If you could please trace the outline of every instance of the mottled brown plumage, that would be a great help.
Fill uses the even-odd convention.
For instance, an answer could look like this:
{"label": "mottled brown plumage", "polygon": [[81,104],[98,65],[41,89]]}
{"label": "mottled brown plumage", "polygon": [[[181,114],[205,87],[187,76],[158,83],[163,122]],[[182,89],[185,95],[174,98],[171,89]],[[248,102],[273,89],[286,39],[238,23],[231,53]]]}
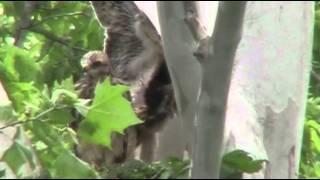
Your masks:
{"label": "mottled brown plumage", "polygon": [[[112,142],[117,145],[110,151],[105,151],[94,146],[90,154],[90,145],[86,144],[80,149],[84,150],[79,156],[86,160],[94,163],[96,162],[105,161],[109,163],[122,162],[133,155],[134,150],[138,145],[142,144],[142,158],[147,161],[153,160],[153,145],[155,142],[155,134],[175,112],[175,103],[169,73],[164,59],[164,55],[161,43],[161,38],[153,25],[146,15],[137,7],[133,1],[92,1],[91,3],[98,19],[100,23],[106,32],[105,46],[103,52],[95,52],[101,55],[92,55],[86,56],[87,62],[85,67],[88,67],[85,76],[77,83],[81,96],[87,98],[92,98],[95,84],[100,80],[111,74],[113,83],[120,83],[128,85],[130,88],[129,96],[133,107],[138,117],[144,121],[144,123],[127,129],[124,136],[115,135]],[[99,66],[90,66],[96,61],[100,62],[99,57],[103,57],[101,62],[108,62],[106,63],[100,63]],[[102,54],[108,55],[106,59]],[[95,74],[93,78],[90,74]],[[109,160],[105,160],[107,155]]]}
{"label": "mottled brown plumage", "polygon": [[138,9],[134,2],[130,1],[91,1],[100,24],[105,28],[106,32],[105,46],[104,50],[110,60],[112,67],[112,73],[113,77],[120,81],[120,82],[131,86],[142,81],[147,84],[150,79],[150,77],[156,70],[164,59],[161,44],[161,39],[155,28],[146,15]]}
{"label": "mottled brown plumage", "polygon": [[83,56],[81,63],[84,73],[83,77],[76,83],[76,89],[79,90],[80,97],[86,99],[92,99],[93,95],[94,89],[97,83],[98,82],[105,79],[111,72],[110,67],[109,60],[107,56],[104,52],[100,51],[91,51]]}
{"label": "mottled brown plumage", "polygon": [[[114,133],[112,135],[112,149],[109,149],[100,145],[91,144],[86,142],[79,138],[79,143],[76,149],[77,155],[84,160],[93,164],[97,167],[101,167],[104,163],[110,164],[121,163],[127,159],[128,157],[132,157],[135,149],[137,145],[137,129],[134,127],[130,127],[125,130],[125,135]],[[79,97],[86,99],[92,99],[94,96],[94,89],[99,81],[103,80],[110,75],[110,67],[109,60],[107,56],[104,52],[100,51],[93,51],[84,55],[81,64],[85,72],[83,76],[76,84],[76,88],[79,92]],[[77,130],[78,121],[72,123],[72,127]]]}

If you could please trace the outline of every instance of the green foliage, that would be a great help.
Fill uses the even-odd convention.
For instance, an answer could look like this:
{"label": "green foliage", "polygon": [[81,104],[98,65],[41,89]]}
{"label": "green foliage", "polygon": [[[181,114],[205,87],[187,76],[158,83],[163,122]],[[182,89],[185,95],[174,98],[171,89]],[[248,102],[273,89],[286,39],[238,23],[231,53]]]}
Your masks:
{"label": "green foliage", "polygon": [[262,167],[263,163],[267,161],[267,159],[260,158],[255,156],[255,155],[242,150],[234,150],[224,155],[223,160],[220,176],[220,177],[224,179],[228,179],[230,178],[235,179],[235,178],[239,179],[242,177],[242,173],[253,173],[258,171],[263,168]]}
{"label": "green foliage", "polygon": [[11,102],[7,102],[9,101],[5,102],[0,102],[0,120],[3,121],[7,122],[11,122],[17,119],[16,113],[14,112]]}
{"label": "green foliage", "polygon": [[[110,147],[110,132],[122,133],[126,127],[140,123],[139,119],[134,114],[129,103],[121,95],[128,89],[123,86],[111,86],[108,80],[96,86],[95,97],[89,107],[88,100],[78,98],[78,95],[74,88],[74,82],[80,77],[81,71],[80,59],[88,50],[97,50],[102,49],[103,41],[103,31],[93,14],[88,2],[45,1],[37,3],[29,16],[22,16],[28,1],[15,2],[11,1],[1,1],[0,9],[0,80],[6,91],[10,101],[6,102],[0,102],[0,138],[5,128],[1,128],[5,125],[20,126],[6,147],[1,144],[1,153],[4,148],[4,153],[0,158],[0,178],[16,177],[21,178],[94,178],[165,179],[176,179],[188,177],[190,162],[172,158],[165,161],[148,164],[137,160],[133,160],[119,166],[103,168],[99,173],[90,165],[77,158],[74,153],[74,147],[77,143],[76,136],[81,136],[89,141]],[[300,167],[300,178],[311,178],[320,177],[320,101],[319,97],[320,83],[316,76],[312,76],[310,89],[312,94],[308,102],[303,148]],[[225,155],[222,167],[221,178],[241,178],[243,172],[250,173],[258,171],[265,159],[256,157],[253,153],[242,150],[234,150]],[[313,53],[313,72],[320,75],[320,3],[316,2],[315,38]],[[76,132],[67,125],[75,119],[72,113],[74,109],[86,118],[80,125],[80,131]],[[31,21],[25,27],[21,28],[21,21]],[[18,39],[19,43],[14,42]]]}
{"label": "green foliage", "polygon": [[316,96],[319,96],[320,94],[320,81],[319,77],[320,71],[320,4],[319,2],[315,2],[315,21],[313,47],[313,52],[312,69],[313,73],[312,71],[310,86],[310,92]]}
{"label": "green foliage", "polygon": [[87,178],[85,179],[99,178],[99,176],[95,170],[91,168],[84,162],[80,160],[71,153],[69,151],[58,156],[58,158],[53,162],[54,170],[52,174],[52,176],[56,178],[80,179]]}
{"label": "green foliage", "polygon": [[11,169],[17,176],[18,177],[22,178],[29,174],[23,167],[26,166],[30,166],[31,169],[35,169],[37,163],[34,155],[32,151],[31,147],[28,147],[28,143],[26,138],[23,133],[22,129],[19,129],[17,136],[14,142],[11,146],[5,153],[2,158],[2,161],[6,162],[7,164]]}
{"label": "green foliage", "polygon": [[312,62],[313,64],[310,85],[310,94],[308,99],[307,106],[304,128],[303,142],[302,149],[300,165],[299,178],[320,178],[320,92],[320,81],[319,77],[320,71],[320,13],[320,2],[316,2],[315,11],[315,20],[314,35],[313,54],[313,58]]}
{"label": "green foliage", "polygon": [[[23,49],[26,53],[22,55],[23,59],[28,57],[32,59],[31,61],[22,61],[27,63],[36,62],[42,69],[42,73],[45,73],[45,76],[40,76],[44,82],[51,86],[54,81],[58,80],[62,80],[71,75],[78,79],[80,68],[79,60],[88,50],[93,50],[102,49],[103,41],[103,31],[93,15],[92,10],[88,2],[63,2],[50,1],[46,2],[38,2],[35,9],[31,12],[31,17],[23,17],[31,19],[31,23],[23,29],[24,36],[20,37],[22,42],[19,48]],[[26,2],[1,2],[0,9],[0,45],[1,53],[7,53],[2,45],[9,49],[16,47],[13,46],[15,36],[20,20],[21,14]],[[28,69],[25,70],[30,73],[36,73]],[[13,60],[9,56],[8,60]]]}
{"label": "green foliage", "polygon": [[300,177],[303,178],[315,178],[320,177],[320,121],[320,99],[319,97],[315,98],[310,97],[308,101],[307,107],[306,120],[304,128],[304,134],[302,152],[301,156],[300,171]]}
{"label": "green foliage", "polygon": [[118,165],[106,167],[102,170],[106,173],[103,177],[110,179],[184,179],[188,177],[188,173],[190,168],[190,160],[183,160],[176,158],[168,158],[167,160],[160,162],[156,162],[149,164],[142,161],[136,160],[130,160],[122,165]]}
{"label": "green foliage", "polygon": [[0,169],[0,178],[4,177],[5,175],[5,169]]}
{"label": "green foliage", "polygon": [[[78,94],[74,88],[74,81],[78,79],[81,73],[80,58],[90,50],[102,49],[103,41],[103,30],[96,20],[88,2],[59,2],[53,1],[37,2],[35,7],[28,16],[21,15],[26,9],[28,1],[20,2],[0,2],[0,77],[1,83],[5,89],[10,100],[9,102],[0,102],[0,137],[5,129],[12,126],[19,126],[18,130],[13,137],[12,141],[6,146],[0,148],[6,150],[0,158],[0,162],[5,164],[0,166],[0,177],[33,178],[37,177],[54,178],[99,178],[99,175],[94,168],[76,157],[74,153],[74,146],[77,142],[76,137],[78,133],[69,128],[69,123],[75,120],[72,113],[74,109],[87,118],[84,122],[91,124],[100,123],[101,121],[108,122],[108,117],[118,124],[110,123],[110,128],[106,127],[97,128],[98,132],[104,133],[104,138],[113,131],[121,131],[130,125],[136,124],[138,120],[134,115],[128,102],[120,95],[127,88],[121,87],[101,86],[100,91],[98,87],[96,95],[107,99],[103,102],[94,99],[93,105],[89,107],[88,100],[78,98]],[[125,111],[119,119],[115,119],[116,114],[112,116],[103,116],[99,111],[113,112],[112,105],[118,105],[122,107],[117,111]],[[29,21],[25,27],[21,28],[21,21]],[[8,175],[10,171],[14,175]]]}
{"label": "green foliage", "polygon": [[118,85],[116,86],[111,86],[109,80],[105,80],[102,84],[98,84],[95,90],[95,96],[87,114],[85,120],[80,123],[80,128],[79,135],[85,139],[91,142],[111,147],[111,141],[110,137],[112,132],[117,132],[123,134],[124,129],[131,125],[135,125],[141,123],[132,109],[131,104],[123,97],[123,93],[129,89],[125,86]]}
{"label": "green foliage", "polygon": [[[191,165],[190,160],[183,160],[173,157],[161,162],[155,162],[150,164],[137,160],[131,160],[121,165],[107,166],[102,169],[102,177],[110,179],[185,179],[189,177],[189,172]],[[220,173],[220,178],[225,179],[241,179],[243,173],[251,173],[259,171],[262,167],[262,163],[266,161],[265,159],[260,159],[249,153],[242,150],[235,150],[226,154],[223,159],[221,172]]]}

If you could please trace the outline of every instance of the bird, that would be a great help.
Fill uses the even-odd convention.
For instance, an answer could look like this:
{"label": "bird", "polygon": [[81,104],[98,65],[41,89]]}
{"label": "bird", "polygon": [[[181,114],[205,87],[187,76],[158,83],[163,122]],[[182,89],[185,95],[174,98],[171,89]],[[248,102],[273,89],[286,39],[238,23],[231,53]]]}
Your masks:
{"label": "bird", "polygon": [[[113,133],[111,138],[113,147],[114,148],[110,149],[101,145],[93,144],[89,143],[85,141],[78,137],[78,144],[75,148],[76,155],[82,159],[94,165],[98,169],[102,168],[104,164],[116,164],[122,162],[129,157],[132,157],[137,143],[136,142],[137,137],[136,128],[130,127],[125,130],[124,136],[120,134]],[[108,57],[103,51],[90,51],[84,55],[81,62],[81,66],[84,72],[82,77],[76,82],[75,87],[79,94],[79,97],[83,99],[88,99],[92,100],[94,96],[94,92],[96,85],[106,79],[110,74],[110,65]],[[77,121],[73,121],[70,125],[74,130],[78,131],[79,124],[83,117],[78,113],[74,113]]]}
{"label": "bird", "polygon": [[[91,154],[86,152],[82,153],[82,157],[88,161],[108,161],[108,163],[122,163],[132,156],[137,147],[141,145],[141,151],[140,158],[145,161],[150,162],[154,159],[155,135],[158,132],[165,126],[166,122],[174,116],[176,111],[176,106],[172,84],[169,71],[166,63],[162,45],[161,37],[152,23],[145,13],[139,9],[133,1],[90,1],[94,13],[101,26],[105,31],[104,47],[102,51],[95,51],[84,56],[83,67],[85,71],[83,78],[78,81],[77,87],[80,91],[81,97],[88,98],[93,98],[94,85],[100,80],[109,76],[113,84],[121,84],[129,86],[129,90],[125,96],[130,101],[134,111],[144,123],[128,127],[123,135],[112,139],[112,143],[118,144],[122,149],[116,149],[108,150],[106,155],[104,150],[94,148]],[[90,145],[84,145],[85,149],[90,149]],[[95,153],[98,157],[90,157]]]}
{"label": "bird", "polygon": [[76,83],[75,88],[80,91],[79,95],[81,98],[88,99],[92,99],[95,86],[100,80],[104,80],[110,73],[110,65],[108,57],[104,52],[100,51],[90,51],[83,56],[81,62],[81,66],[84,72],[83,77]]}

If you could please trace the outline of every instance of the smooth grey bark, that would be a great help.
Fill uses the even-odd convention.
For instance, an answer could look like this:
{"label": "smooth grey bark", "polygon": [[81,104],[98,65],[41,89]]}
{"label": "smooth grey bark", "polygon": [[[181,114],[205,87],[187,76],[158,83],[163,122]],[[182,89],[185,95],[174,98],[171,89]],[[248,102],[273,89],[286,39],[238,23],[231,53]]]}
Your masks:
{"label": "smooth grey bark", "polygon": [[[269,159],[261,171],[251,174],[244,174],[244,178],[296,178],[298,173],[306,96],[311,62],[313,21],[314,17],[313,2],[254,2],[248,2],[244,23],[243,37],[240,43],[236,57],[230,90],[225,126],[225,138],[226,144],[224,153],[239,149],[252,154],[254,159]],[[183,41],[182,35],[188,38],[193,35],[187,31],[189,25],[183,22],[185,18],[183,4],[179,2],[164,2],[158,4],[159,14],[163,14],[160,18],[161,30],[165,47],[168,43],[169,48],[164,48],[167,56],[176,58],[173,63],[166,59],[171,66],[180,65],[175,68],[169,67],[177,73],[190,63],[183,65],[184,60],[180,54],[183,47],[186,54],[190,55],[196,44],[193,40]],[[177,144],[171,135],[175,135],[173,127],[172,133],[164,135],[169,139],[165,145],[169,149]],[[181,78],[180,82],[194,83],[193,71],[189,76],[174,77]],[[200,66],[193,69],[200,72]],[[207,18],[202,22],[208,22]],[[185,134],[190,134],[190,130]]]}
{"label": "smooth grey bark", "polygon": [[[200,92],[198,102],[196,118],[196,138],[194,144],[194,151],[193,162],[194,166],[192,170],[192,177],[196,179],[201,178],[219,178],[221,160],[223,148],[225,117],[228,98],[229,90],[235,55],[242,35],[242,28],[246,4],[246,1],[241,2],[220,2],[214,31],[211,37],[205,41],[200,41],[200,46],[200,48],[207,46],[208,52],[201,50],[201,48],[199,53],[203,54],[198,59],[202,66],[202,76]],[[201,43],[206,43],[202,46]]]}
{"label": "smooth grey bark", "polygon": [[[314,2],[302,2],[304,1],[290,2],[284,1],[282,2],[250,2],[247,9],[244,27],[244,37],[240,45],[236,60],[239,61],[235,73],[234,83],[235,89],[241,89],[242,95],[250,105],[254,112],[247,115],[247,117],[254,117],[254,124],[257,128],[252,132],[256,137],[263,144],[268,160],[264,169],[254,175],[245,175],[246,178],[262,178],[271,179],[278,178],[282,179],[287,178],[297,178],[298,174],[305,110],[311,66],[311,62],[314,21]],[[243,119],[239,115],[233,117],[238,117],[243,124],[248,124],[248,121]],[[240,120],[232,120],[230,117],[228,125]],[[240,134],[236,134],[237,141],[240,141]]]}
{"label": "smooth grey bark", "polygon": [[[188,27],[185,22],[185,11],[182,1],[170,1],[172,2],[159,1],[157,3],[159,19],[162,38],[164,45],[164,50],[167,63],[173,83],[176,101],[178,108],[178,112],[175,121],[171,121],[170,125],[174,124],[174,126],[166,126],[166,129],[160,134],[159,151],[159,157],[163,158],[171,152],[175,155],[181,157],[186,149],[190,152],[194,134],[194,120],[196,105],[196,100],[200,82],[200,65],[192,54],[197,47],[197,44],[194,40],[192,35]],[[169,131],[173,136],[167,136]]]}
{"label": "smooth grey bark", "polygon": [[[186,76],[176,77],[177,73],[183,71],[178,62],[184,62],[176,55],[179,53],[186,53],[189,57],[196,56],[201,65],[201,71],[202,75],[199,96],[197,100],[196,111],[197,111],[195,125],[195,138],[189,138],[193,140],[193,151],[192,156],[193,163],[192,178],[218,178],[219,176],[221,159],[223,147],[224,131],[225,114],[234,57],[241,38],[243,18],[245,10],[246,2],[220,2],[215,28],[212,38],[207,36],[198,18],[197,2],[158,2],[158,9],[166,58],[173,81],[178,103],[180,109],[179,113],[180,117],[186,117],[185,107],[181,106],[186,104],[181,98],[181,85],[187,84]],[[189,36],[188,32],[184,33],[180,30],[186,30],[187,28],[192,37],[191,43],[200,47],[188,46],[184,49],[178,50],[175,44],[172,48],[173,40],[179,43],[184,43],[179,39],[173,38],[174,32]],[[180,23],[180,28],[172,29],[173,23]],[[193,101],[188,96],[187,100]]]}

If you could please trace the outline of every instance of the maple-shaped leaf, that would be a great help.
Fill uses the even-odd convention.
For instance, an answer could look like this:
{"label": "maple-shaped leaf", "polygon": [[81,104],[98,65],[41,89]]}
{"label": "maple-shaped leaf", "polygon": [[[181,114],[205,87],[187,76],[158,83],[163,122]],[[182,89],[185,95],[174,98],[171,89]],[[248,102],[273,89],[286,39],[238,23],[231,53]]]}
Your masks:
{"label": "maple-shaped leaf", "polygon": [[126,100],[123,96],[124,92],[128,91],[128,87],[121,85],[112,86],[107,78],[103,83],[97,85],[95,89],[95,96],[90,107],[88,112],[84,120],[80,123],[79,134],[83,139],[89,142],[106,146],[111,148],[111,134],[114,132],[122,134],[124,130],[130,126],[142,123],[136,115],[129,101]]}

